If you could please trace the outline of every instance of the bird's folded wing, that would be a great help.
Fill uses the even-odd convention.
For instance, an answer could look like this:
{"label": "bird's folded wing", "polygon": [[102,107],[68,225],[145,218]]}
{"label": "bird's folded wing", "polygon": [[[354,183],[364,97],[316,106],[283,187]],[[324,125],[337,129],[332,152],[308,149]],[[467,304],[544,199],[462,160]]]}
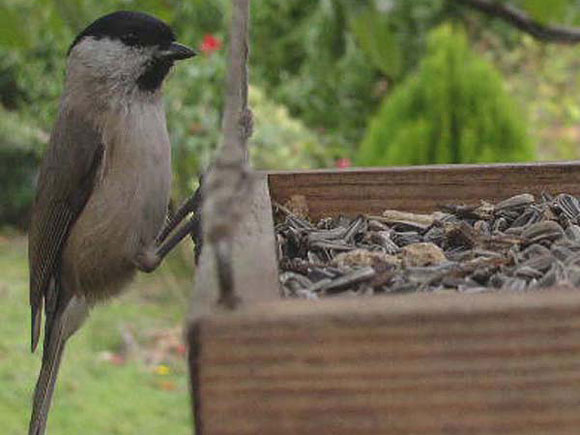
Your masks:
{"label": "bird's folded wing", "polygon": [[46,320],[45,329],[49,330],[53,313],[58,309],[59,301],[63,297],[56,272],[59,265],[62,249],[72,225],[78,217],[90,196],[97,178],[104,150],[101,134],[93,125],[71,111],[61,110],[39,173],[37,192],[33,209],[29,237],[30,297],[32,319],[31,342],[32,352],[36,349],[40,333],[43,303],[45,304]]}

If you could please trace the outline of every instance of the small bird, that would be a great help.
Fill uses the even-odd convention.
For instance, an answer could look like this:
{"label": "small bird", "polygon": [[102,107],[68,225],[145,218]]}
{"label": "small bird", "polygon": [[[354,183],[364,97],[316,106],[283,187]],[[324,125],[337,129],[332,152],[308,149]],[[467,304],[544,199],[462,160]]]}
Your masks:
{"label": "small bird", "polygon": [[[32,351],[36,349],[40,334],[43,306],[45,317],[42,365],[34,393],[32,414],[29,427],[29,435],[44,435],[49,409],[66,340],[81,327],[92,307],[120,293],[138,270],[149,272],[156,268],[162,259],[192,228],[191,221],[175,231],[177,220],[167,220],[171,183],[171,152],[161,91],[164,80],[176,61],[194,56],[193,50],[177,42],[172,29],[159,19],[140,12],[119,11],[97,19],[75,38],[68,52],[65,86],[56,120],[40,170],[29,235],[30,290]],[[181,218],[191,210],[192,200],[178,214]]]}

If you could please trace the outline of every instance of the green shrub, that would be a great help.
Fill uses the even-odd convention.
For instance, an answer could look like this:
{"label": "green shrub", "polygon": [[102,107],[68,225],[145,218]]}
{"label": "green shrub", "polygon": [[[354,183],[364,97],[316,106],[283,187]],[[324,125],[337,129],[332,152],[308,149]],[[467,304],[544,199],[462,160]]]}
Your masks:
{"label": "green shrub", "polygon": [[[179,200],[189,195],[197,184],[197,175],[210,164],[215,147],[221,142],[222,110],[224,103],[224,84],[226,73],[225,49],[213,53],[200,55],[192,62],[179,65],[166,87],[166,101],[167,115],[173,150],[174,174],[174,196]],[[326,166],[330,164],[332,150],[320,143],[316,134],[306,126],[301,120],[291,116],[287,108],[273,101],[261,87],[252,85],[249,96],[254,118],[254,133],[251,139],[250,152],[254,166],[259,169],[290,169]]]}
{"label": "green shrub", "polygon": [[371,121],[356,160],[358,165],[386,165],[523,161],[534,159],[534,149],[528,136],[522,111],[506,92],[501,75],[494,67],[470,50],[468,41],[463,31],[448,25],[443,25],[431,33],[429,40],[428,53],[417,73],[406,80],[387,97],[378,113]]}
{"label": "green shrub", "polygon": [[292,117],[289,113],[287,107],[276,103],[268,98],[262,89],[255,86],[250,86],[249,99],[254,118],[254,133],[250,140],[250,150],[253,166],[257,169],[304,169],[328,166],[332,164],[331,156],[328,150],[320,143],[316,134],[305,126],[300,120]]}
{"label": "green shrub", "polygon": [[9,224],[21,226],[26,226],[27,220],[34,195],[35,180],[39,158],[38,150],[41,142],[45,141],[47,137],[43,132],[29,124],[17,113],[4,110],[0,108],[0,224]]}
{"label": "green shrub", "polygon": [[335,157],[351,153],[353,144],[358,143],[363,135],[367,119],[375,110],[381,99],[377,88],[382,76],[359,46],[348,24],[348,15],[340,0],[322,0],[318,1],[304,0],[283,1],[277,0],[258,0],[252,7],[252,80],[264,89],[269,98],[288,107],[290,115],[301,120],[306,126],[316,131],[329,149],[341,149]]}

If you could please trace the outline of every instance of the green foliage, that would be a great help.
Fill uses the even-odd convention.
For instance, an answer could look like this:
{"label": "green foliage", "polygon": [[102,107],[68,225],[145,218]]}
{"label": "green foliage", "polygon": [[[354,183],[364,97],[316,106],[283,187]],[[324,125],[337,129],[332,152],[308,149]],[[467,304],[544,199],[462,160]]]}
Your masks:
{"label": "green foliage", "polygon": [[[138,9],[151,13],[168,21],[175,29],[180,41],[195,47],[200,45],[204,36],[210,34],[223,41],[227,38],[226,25],[228,21],[229,0],[195,0],[173,4],[151,0],[104,0],[98,3],[92,0],[80,0],[73,2],[58,0],[40,0],[44,8],[35,8],[33,0],[14,0],[16,5],[9,9],[22,21],[26,15],[34,23],[29,40],[13,44],[0,38],[0,100],[5,108],[18,111],[27,119],[33,119],[42,130],[48,132],[56,114],[64,77],[66,51],[75,33],[97,16],[118,9]],[[180,63],[165,86],[169,128],[173,146],[174,168],[174,194],[177,202],[191,193],[199,172],[208,165],[213,150],[221,139],[221,124],[226,66],[226,41],[223,49],[210,53],[202,53],[193,60]],[[257,115],[255,137],[260,145],[254,151],[255,161],[272,168],[312,166],[328,160],[324,155],[326,151],[311,131],[298,121],[286,116],[276,119],[282,123],[274,127],[267,111],[258,106],[254,108]],[[270,108],[279,114],[284,112],[263,94],[257,104]],[[47,141],[31,141],[29,149],[41,152]],[[285,145],[304,153],[288,159],[281,156],[286,156]],[[17,204],[26,203],[30,195],[18,195]],[[269,60],[269,56],[255,55],[253,59]],[[272,136],[275,130],[283,139],[275,141]],[[0,179],[4,186],[13,181]],[[272,139],[271,143],[265,145],[264,138]],[[269,23],[263,22],[264,26],[274,30]],[[14,129],[19,130],[19,123],[14,123]],[[266,132],[259,131],[264,124]],[[2,174],[13,176],[5,170]],[[15,184],[19,178],[13,177]]]}
{"label": "green foliage", "polygon": [[548,2],[544,0],[524,0],[523,4],[526,10],[536,19],[542,22],[548,22],[552,20],[552,18],[559,19],[563,18],[569,4],[569,0],[552,0]]}
{"label": "green foliage", "polygon": [[175,196],[180,199],[191,194],[194,184],[197,180],[197,175],[209,164],[213,151],[220,141],[221,113],[223,105],[223,85],[226,73],[226,63],[224,50],[208,55],[203,54],[198,56],[191,62],[183,62],[177,67],[165,86],[168,126],[171,138],[174,164]]}
{"label": "green foliage", "polygon": [[251,58],[253,73],[274,87],[282,84],[287,77],[298,73],[301,67],[307,58],[305,47],[305,35],[310,31],[310,21],[319,7],[317,3],[310,0],[298,0],[283,2],[276,0],[257,0],[252,3],[252,58]]}
{"label": "green foliage", "polygon": [[[387,91],[395,88],[416,70],[427,49],[427,36],[434,27],[451,20],[469,22],[470,39],[476,42],[481,39],[477,29],[487,29],[512,41],[512,47],[519,47],[518,32],[500,20],[487,18],[483,15],[446,0],[291,0],[252,0],[252,22],[251,83],[260,96],[255,108],[257,114],[254,160],[261,165],[274,168],[325,165],[335,158],[349,156],[365,135],[369,118],[375,114]],[[5,109],[16,110],[26,119],[31,119],[46,134],[53,122],[62,88],[65,65],[65,53],[75,33],[97,16],[119,9],[136,9],[151,13],[168,21],[175,29],[180,41],[198,47],[204,35],[211,34],[227,43],[227,25],[229,21],[230,0],[191,0],[183,2],[160,2],[156,0],[8,0],[0,12],[0,101]],[[220,137],[226,50],[221,50],[180,64],[166,86],[169,129],[172,139],[175,167],[175,191],[177,200],[190,193],[199,170],[206,166]],[[550,2],[531,0],[508,0],[543,21],[571,25],[579,21],[580,13],[576,0],[557,0]],[[563,101],[574,112],[576,93],[568,93]],[[285,116],[268,117],[268,110]],[[39,151],[45,143],[31,142]],[[288,145],[293,150],[291,159],[285,149]],[[297,131],[291,126],[299,122],[301,126]],[[534,104],[533,94],[525,97]]]}
{"label": "green foliage", "polygon": [[[166,94],[169,130],[172,137],[173,150],[175,189],[178,197],[186,197],[192,190],[197,180],[197,175],[210,163],[214,148],[219,144],[221,137],[221,110],[223,106],[223,84],[226,72],[225,52],[217,52],[210,55],[199,56],[195,62],[181,64],[171,79],[172,85],[166,87]],[[250,89],[250,101],[254,116],[254,133],[251,139],[251,152],[254,165],[261,169],[291,169],[315,167],[328,163],[327,153],[315,134],[300,121],[291,117],[286,108],[271,101],[259,87],[253,85]]]}
{"label": "green foliage", "polygon": [[253,74],[272,97],[289,108],[292,115],[301,119],[310,127],[316,129],[330,149],[342,148],[338,155],[351,152],[355,143],[359,143],[364,133],[368,118],[374,113],[384,94],[384,90],[394,81],[399,80],[414,69],[423,52],[427,31],[446,17],[443,0],[356,0],[323,0],[316,2],[305,0],[282,2],[275,0],[257,0],[253,7],[253,49],[254,57]]}
{"label": "green foliage", "polygon": [[573,24],[578,17],[579,10],[580,8],[577,0],[552,0],[548,1],[544,0],[516,0],[515,3],[535,19],[543,23],[550,23],[554,22],[568,24]]}
{"label": "green foliage", "polygon": [[416,66],[423,54],[426,46],[427,35],[431,28],[436,26],[449,17],[443,0],[416,0],[412,2],[401,0],[368,0],[355,3],[349,0],[342,0],[349,12],[350,20],[350,26],[360,47],[379,70],[390,78],[397,80],[412,71]]}
{"label": "green foliage", "polygon": [[362,144],[357,161],[360,165],[397,165],[406,164],[490,162],[531,160],[535,155],[526,132],[526,124],[513,100],[506,93],[501,76],[490,64],[480,59],[469,47],[467,39],[462,31],[445,25],[433,32],[429,42],[429,51],[418,72],[399,87],[386,99],[377,115],[370,124],[368,132]]}
{"label": "green foliage", "polygon": [[401,54],[394,33],[390,28],[388,15],[378,13],[370,8],[369,8],[351,18],[351,27],[361,47],[368,55],[372,62],[385,74],[390,77],[396,77],[400,74],[401,66]]}
{"label": "green foliage", "polygon": [[[68,343],[50,415],[48,433],[55,434],[117,435],[156,434],[186,435],[192,433],[189,392],[185,358],[164,350],[169,342],[159,338],[164,333],[179,329],[187,311],[187,296],[181,293],[191,286],[191,280],[168,275],[166,263],[154,276],[141,275],[129,291],[113,302],[96,308],[83,327]],[[28,303],[28,271],[26,259],[26,238],[22,236],[15,237],[2,233],[0,237],[0,319],[0,417],[2,435],[20,435],[25,433],[30,415],[31,397],[41,361],[40,351],[30,354],[28,322],[30,314]],[[109,356],[127,351],[122,334],[128,333],[139,351],[135,354],[128,350],[126,363],[113,364]],[[170,373],[162,374],[154,372],[158,363],[168,367]]]}
{"label": "green foliage", "polygon": [[18,113],[4,110],[0,107],[0,181],[2,185],[2,193],[0,203],[0,222],[22,226],[25,225],[29,208],[34,196],[34,185],[37,167],[39,162],[39,157],[35,146],[47,139],[41,130],[34,127]]}
{"label": "green foliage", "polygon": [[316,129],[331,150],[340,146],[345,154],[362,136],[366,120],[381,99],[376,89],[381,79],[379,71],[357,45],[348,23],[347,10],[341,1],[334,0],[281,2],[277,0],[257,0],[253,5],[253,63],[252,76],[265,90],[271,98],[288,107],[292,115],[301,119],[308,127]]}
{"label": "green foliage", "polygon": [[299,120],[291,117],[287,108],[268,99],[263,91],[256,87],[251,87],[249,97],[251,106],[254,114],[255,132],[251,139],[252,159],[253,166],[258,169],[304,169],[328,166],[331,162],[327,153],[320,143],[317,136]]}
{"label": "green foliage", "polygon": [[5,8],[0,9],[0,40],[4,46],[13,47],[27,47],[30,43],[30,36],[27,32],[25,27],[22,26],[19,20],[20,15],[16,10]]}
{"label": "green foliage", "polygon": [[499,47],[492,51],[484,52],[486,56],[491,58],[504,74],[512,92],[525,101],[530,117],[530,130],[538,143],[538,157],[542,160],[580,159],[580,75],[580,45],[571,46],[567,45],[543,44],[526,35],[520,35],[518,43],[510,47]]}

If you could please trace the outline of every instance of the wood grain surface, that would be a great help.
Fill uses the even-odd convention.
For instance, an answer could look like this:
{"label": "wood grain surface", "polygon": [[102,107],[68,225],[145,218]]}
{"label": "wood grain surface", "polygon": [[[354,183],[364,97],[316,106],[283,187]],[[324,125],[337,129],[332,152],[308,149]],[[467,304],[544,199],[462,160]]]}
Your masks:
{"label": "wood grain surface", "polygon": [[[252,304],[258,302],[279,300],[278,279],[278,273],[275,250],[275,244],[271,204],[265,174],[257,174],[247,211],[238,225],[236,234],[233,241],[234,277],[237,293],[241,298],[243,304]],[[189,313],[190,321],[213,310],[219,293],[214,251],[210,245],[205,245],[196,272],[196,280]]]}
{"label": "wood grain surface", "polygon": [[513,195],[526,192],[537,194],[544,192],[580,195],[580,162],[556,162],[550,163],[476,165],[444,165],[366,169],[305,171],[299,172],[269,172],[270,193],[273,200],[283,204],[294,194],[305,195],[312,219],[317,219],[324,216],[343,214],[352,215],[363,213],[379,213],[388,208],[405,211],[422,212],[434,211],[439,205],[460,203],[475,204],[481,199],[492,201],[504,199]]}
{"label": "wood grain surface", "polygon": [[215,274],[209,253],[198,271],[196,289],[189,326],[190,366],[195,422],[198,435],[253,434],[522,434],[580,434],[580,292],[553,290],[542,293],[433,296],[424,294],[402,296],[313,301],[276,301],[278,290],[273,231],[269,195],[280,204],[297,194],[305,196],[312,218],[342,214],[379,213],[387,208],[428,213],[443,204],[458,203],[475,204],[481,199],[495,201],[524,192],[580,195],[580,162],[513,165],[470,165],[264,173],[261,190],[257,190],[246,230],[241,230],[236,241],[237,274],[243,278],[246,304],[236,313],[210,313]]}
{"label": "wood grain surface", "polygon": [[440,296],[428,295],[331,300],[317,302],[297,301],[258,306],[230,315],[216,315],[200,320],[191,331],[190,338],[196,351],[191,355],[196,369],[194,388],[198,389],[197,435],[290,434],[578,434],[580,425],[580,291],[521,295]]}

